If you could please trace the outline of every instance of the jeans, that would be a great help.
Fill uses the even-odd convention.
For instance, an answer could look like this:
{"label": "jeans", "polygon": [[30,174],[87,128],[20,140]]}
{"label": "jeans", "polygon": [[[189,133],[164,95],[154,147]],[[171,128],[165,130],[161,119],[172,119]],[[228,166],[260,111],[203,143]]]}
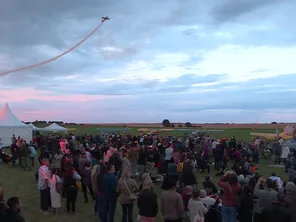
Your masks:
{"label": "jeans", "polygon": [[222,206],[221,210],[222,222],[236,222],[237,220],[237,209],[234,205],[234,207],[226,206]]}
{"label": "jeans", "polygon": [[34,159],[36,159],[34,157],[30,157],[30,163],[33,168],[34,166],[34,161],[35,163]]}
{"label": "jeans", "polygon": [[17,155],[16,153],[12,153],[12,165],[15,166],[16,165]]}
{"label": "jeans", "polygon": [[94,209],[96,216],[97,214],[102,221],[102,207],[104,202],[103,195],[101,194],[95,194],[95,202]]}
{"label": "jeans", "polygon": [[122,204],[122,222],[132,222],[133,220],[133,204]]}
{"label": "jeans", "polygon": [[92,188],[92,184],[83,184],[82,182],[82,189],[84,194],[84,198],[85,202],[88,202],[87,188],[89,190],[92,200],[95,200],[94,195]]}
{"label": "jeans", "polygon": [[78,190],[77,187],[73,186],[66,188],[66,207],[68,212],[70,212],[75,213],[76,211],[76,202],[78,194]]}
{"label": "jeans", "polygon": [[47,189],[41,190],[40,191],[40,206],[41,210],[45,212],[48,211],[48,208],[50,204],[50,191],[48,187]]}
{"label": "jeans", "polygon": [[221,159],[215,158],[215,170],[220,170],[222,163]]}
{"label": "jeans", "polygon": [[102,222],[114,222],[116,208],[117,198],[113,197],[112,199],[112,197],[104,196],[103,204],[102,209]]}
{"label": "jeans", "polygon": [[275,155],[275,165],[280,165],[281,161],[281,155]]}

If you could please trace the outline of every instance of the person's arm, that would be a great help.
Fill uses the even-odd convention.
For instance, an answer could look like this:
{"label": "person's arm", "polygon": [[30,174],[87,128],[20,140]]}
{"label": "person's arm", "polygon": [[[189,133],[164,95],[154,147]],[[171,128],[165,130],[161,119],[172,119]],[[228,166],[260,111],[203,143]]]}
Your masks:
{"label": "person's arm", "polygon": [[258,198],[259,197],[261,192],[259,188],[260,188],[260,184],[262,180],[260,178],[255,186],[254,191],[254,196]]}
{"label": "person's arm", "polygon": [[221,187],[222,188],[224,188],[228,186],[228,182],[224,182],[224,181],[226,177],[225,175],[223,176],[218,180],[217,185]]}
{"label": "person's arm", "polygon": [[184,214],[184,207],[182,197],[180,194],[179,197],[177,204],[177,208],[179,212],[178,213],[179,217],[182,218]]}
{"label": "person's arm", "polygon": [[204,205],[204,203],[203,205],[201,201],[199,205],[201,210],[203,214],[205,214],[209,211],[208,210]]}
{"label": "person's arm", "polygon": [[140,188],[139,190],[139,186],[135,180],[133,180],[133,187],[134,191],[132,191],[136,193],[139,192]]}
{"label": "person's arm", "polygon": [[121,193],[121,188],[120,183],[119,181],[116,189],[116,191],[118,194],[119,196]]}

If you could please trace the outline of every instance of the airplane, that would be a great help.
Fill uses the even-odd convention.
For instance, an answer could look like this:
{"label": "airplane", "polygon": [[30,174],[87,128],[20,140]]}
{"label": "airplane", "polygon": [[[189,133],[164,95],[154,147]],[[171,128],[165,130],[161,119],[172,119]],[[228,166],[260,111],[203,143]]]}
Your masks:
{"label": "airplane", "polygon": [[100,18],[102,18],[102,22],[106,22],[104,21],[109,20],[111,19],[107,16],[103,17]]}
{"label": "airplane", "polygon": [[293,138],[294,136],[290,133],[286,132],[282,132],[280,133],[279,134],[278,129],[276,129],[276,133],[272,134],[274,133],[259,133],[253,132],[249,134],[252,136],[260,137],[264,137],[264,138],[272,140],[280,137],[285,140],[288,140]]}

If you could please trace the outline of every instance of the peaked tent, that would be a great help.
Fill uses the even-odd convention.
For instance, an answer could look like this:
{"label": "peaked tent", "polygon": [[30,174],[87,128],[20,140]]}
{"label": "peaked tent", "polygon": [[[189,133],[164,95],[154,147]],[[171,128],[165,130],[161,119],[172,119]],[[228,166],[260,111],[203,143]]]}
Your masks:
{"label": "peaked tent", "polygon": [[52,123],[52,124],[44,128],[41,128],[38,130],[43,131],[58,132],[64,132],[68,131],[68,129],[61,126],[55,123]]}
{"label": "peaked tent", "polygon": [[11,140],[11,139],[14,134],[16,138],[20,137],[29,142],[32,140],[32,132],[33,128],[19,120],[12,112],[9,107],[7,103],[6,103],[0,113],[0,137],[2,140],[2,144],[5,148],[5,146],[10,146],[12,141]]}
{"label": "peaked tent", "polygon": [[38,127],[37,127],[31,123],[29,124],[28,125],[28,126],[32,126],[33,131],[37,131],[42,129]]}

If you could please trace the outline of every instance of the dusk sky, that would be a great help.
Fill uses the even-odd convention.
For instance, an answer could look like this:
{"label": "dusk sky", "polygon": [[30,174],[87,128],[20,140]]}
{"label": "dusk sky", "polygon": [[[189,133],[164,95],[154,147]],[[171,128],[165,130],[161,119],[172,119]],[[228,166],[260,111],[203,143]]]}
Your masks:
{"label": "dusk sky", "polygon": [[197,123],[212,122],[247,122],[296,121],[296,0],[161,0],[86,0],[0,0],[0,73],[11,69],[33,64],[57,55],[71,47],[82,39],[100,23],[102,15],[111,17],[91,38],[74,51],[54,62],[37,68],[0,77],[0,106],[7,102],[14,113],[23,121],[46,120],[60,120],[68,122],[101,123],[155,123],[167,118],[172,122],[184,122],[188,121]]}

